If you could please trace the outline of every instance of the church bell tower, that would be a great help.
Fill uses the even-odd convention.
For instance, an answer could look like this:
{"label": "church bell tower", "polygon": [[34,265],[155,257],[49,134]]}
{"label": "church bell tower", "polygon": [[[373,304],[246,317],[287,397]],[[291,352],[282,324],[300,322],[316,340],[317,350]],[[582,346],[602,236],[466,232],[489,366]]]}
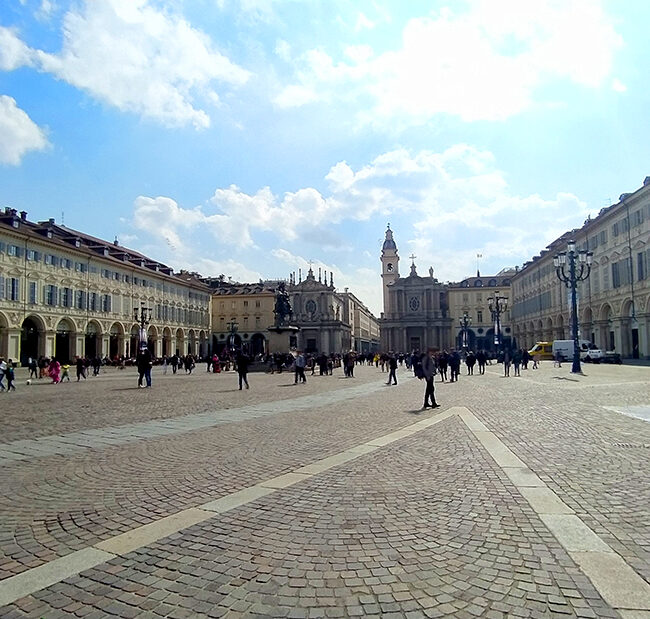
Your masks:
{"label": "church bell tower", "polygon": [[382,273],[383,295],[383,311],[386,316],[394,310],[389,306],[389,302],[388,285],[396,281],[399,277],[399,270],[398,268],[399,258],[396,244],[393,238],[393,233],[388,223],[381,254]]}

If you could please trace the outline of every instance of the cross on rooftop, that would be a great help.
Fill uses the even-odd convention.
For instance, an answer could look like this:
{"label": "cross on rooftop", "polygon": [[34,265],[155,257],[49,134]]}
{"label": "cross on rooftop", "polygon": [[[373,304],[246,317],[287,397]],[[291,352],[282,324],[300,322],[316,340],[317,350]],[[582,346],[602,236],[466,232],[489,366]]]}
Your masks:
{"label": "cross on rooftop", "polygon": [[413,253],[411,256],[408,257],[413,261],[413,264],[416,257]]}

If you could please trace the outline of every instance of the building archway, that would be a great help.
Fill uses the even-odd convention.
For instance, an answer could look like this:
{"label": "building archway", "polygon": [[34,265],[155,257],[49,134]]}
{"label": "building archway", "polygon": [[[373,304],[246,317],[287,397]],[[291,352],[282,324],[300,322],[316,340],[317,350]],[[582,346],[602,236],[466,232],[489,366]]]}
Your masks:
{"label": "building archway", "polygon": [[147,334],[147,347],[154,358],[156,354],[156,346],[158,335],[157,329],[154,325],[150,325]]}
{"label": "building archway", "polygon": [[456,346],[457,350],[461,350],[465,349],[475,351],[477,342],[476,339],[476,335],[473,329],[467,328],[467,338],[465,339],[463,330],[461,329],[457,335],[456,340]]}
{"label": "building archway", "polygon": [[199,331],[199,345],[198,354],[201,359],[208,354],[206,343],[206,335],[204,330]]}
{"label": "building archway", "polygon": [[114,322],[109,331],[109,356],[112,361],[121,356],[123,348],[124,334],[124,328],[122,324],[118,322]]}
{"label": "building archway", "polygon": [[607,302],[600,308],[601,335],[599,345],[601,349],[612,351],[616,351],[616,339],[614,327],[613,316],[611,307]]}
{"label": "building archway", "polygon": [[165,327],[163,330],[162,341],[162,357],[168,357],[172,355],[171,346],[171,331],[169,327]]}
{"label": "building archway", "polygon": [[250,346],[250,353],[254,356],[266,353],[266,340],[265,336],[261,333],[256,333],[251,337]]}
{"label": "building archway", "polygon": [[140,329],[139,325],[135,324],[131,326],[129,342],[129,347],[127,351],[127,357],[132,358],[136,358],[138,351],[139,342],[140,336]]}
{"label": "building archway", "polygon": [[69,319],[63,317],[59,322],[56,328],[54,355],[60,363],[70,363],[74,356],[73,345],[75,341],[74,335],[75,331],[75,327]]}
{"label": "building archway", "polygon": [[0,311],[0,356],[6,359],[9,357],[9,353],[8,346],[9,348],[8,333],[8,320],[4,314]]}
{"label": "building archway", "polygon": [[196,351],[196,332],[191,328],[188,334],[188,338],[187,355],[195,355]]}
{"label": "building archway", "polygon": [[639,322],[636,318],[634,305],[632,299],[628,299],[622,304],[621,317],[621,321],[622,331],[621,335],[622,343],[622,355],[636,359],[640,358]]}
{"label": "building archway", "polygon": [[563,314],[560,314],[556,317],[555,326],[556,339],[566,339],[565,335],[566,337],[564,322],[564,318]]}
{"label": "building archway", "polygon": [[92,320],[87,323],[85,334],[85,356],[89,359],[93,359],[101,354],[101,327],[96,321]]}
{"label": "building archway", "polygon": [[185,338],[183,328],[178,328],[176,332],[176,349],[175,354],[179,355],[183,355],[184,353]]}
{"label": "building archway", "polygon": [[34,315],[29,315],[23,322],[21,326],[21,338],[20,361],[22,366],[28,365],[29,358],[38,359],[38,357],[44,354],[44,323],[40,318]]}

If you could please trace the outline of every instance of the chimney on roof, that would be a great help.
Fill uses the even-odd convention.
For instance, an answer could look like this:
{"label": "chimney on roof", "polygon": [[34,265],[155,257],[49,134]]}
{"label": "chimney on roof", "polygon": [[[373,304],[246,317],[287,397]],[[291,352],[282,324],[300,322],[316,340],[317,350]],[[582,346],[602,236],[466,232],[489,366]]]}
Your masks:
{"label": "chimney on roof", "polygon": [[53,218],[49,218],[49,220],[48,220],[50,225],[55,225],[55,219]]}
{"label": "chimney on roof", "polygon": [[114,243],[113,241],[114,246],[118,246],[119,244],[117,234],[114,239]]}
{"label": "chimney on roof", "polygon": [[25,211],[21,211],[20,214],[22,220],[25,221],[26,221],[27,217],[27,212]]}

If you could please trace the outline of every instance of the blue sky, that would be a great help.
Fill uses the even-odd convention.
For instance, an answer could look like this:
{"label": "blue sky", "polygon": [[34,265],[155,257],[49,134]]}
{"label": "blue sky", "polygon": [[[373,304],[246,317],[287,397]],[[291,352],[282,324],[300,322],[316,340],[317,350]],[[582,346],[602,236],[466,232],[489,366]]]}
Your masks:
{"label": "blue sky", "polygon": [[458,280],[475,272],[477,252],[483,274],[523,263],[559,235],[640,186],[650,171],[650,91],[648,87],[650,3],[633,0],[449,0],[445,2],[356,0],[5,0],[0,5],[0,205],[26,210],[33,221],[53,217],[71,227],[132,247],[172,266],[245,281],[286,276],[311,261],[334,273],[337,286],[348,286],[378,314],[382,310],[378,254],[387,222],[391,223],[402,258],[400,269],[406,275],[411,251],[423,275],[431,264],[439,280]]}

